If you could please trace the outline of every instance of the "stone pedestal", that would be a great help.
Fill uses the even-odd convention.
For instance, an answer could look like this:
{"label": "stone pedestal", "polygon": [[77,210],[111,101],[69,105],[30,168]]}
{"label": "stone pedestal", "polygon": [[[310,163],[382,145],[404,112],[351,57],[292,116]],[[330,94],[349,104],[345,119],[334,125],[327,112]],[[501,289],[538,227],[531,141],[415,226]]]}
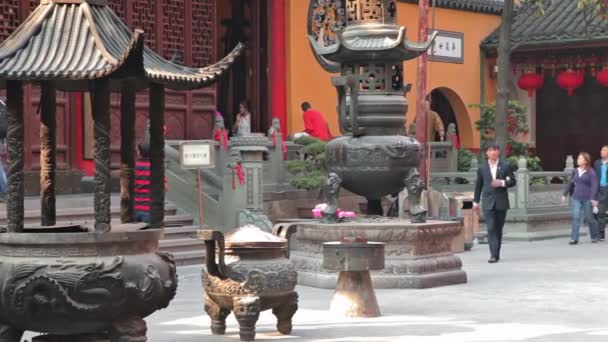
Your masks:
{"label": "stone pedestal", "polygon": [[344,238],[360,237],[370,241],[385,243],[385,268],[381,271],[371,272],[374,288],[427,288],[466,283],[467,279],[466,273],[461,269],[462,265],[461,259],[450,251],[453,241],[462,231],[462,222],[432,221],[421,224],[413,224],[408,220],[393,218],[377,217],[379,218],[361,218],[353,221],[336,224],[323,224],[316,222],[300,223],[292,243],[291,250],[291,258],[295,263],[298,274],[298,284],[320,288],[335,289],[338,273],[324,270],[322,266],[323,254],[323,242],[340,241]]}

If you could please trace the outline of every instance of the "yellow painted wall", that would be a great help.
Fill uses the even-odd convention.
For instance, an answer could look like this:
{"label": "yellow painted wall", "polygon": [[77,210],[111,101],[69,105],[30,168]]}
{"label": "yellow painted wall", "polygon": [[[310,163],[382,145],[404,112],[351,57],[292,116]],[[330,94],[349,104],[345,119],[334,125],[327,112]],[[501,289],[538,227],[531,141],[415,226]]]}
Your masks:
{"label": "yellow painted wall", "polygon": [[[428,62],[428,83],[427,92],[437,88],[444,88],[444,93],[452,103],[457,115],[461,144],[466,148],[474,148],[479,146],[479,136],[474,127],[474,123],[479,117],[479,110],[467,106],[480,102],[481,83],[479,42],[495,29],[500,24],[500,16],[438,8],[435,11],[435,29],[464,33],[464,64]],[[331,74],[324,71],[315,60],[307,40],[307,17],[309,1],[301,0],[287,0],[287,71],[288,129],[290,133],[301,131],[303,127],[300,105],[302,101],[310,101],[313,107],[324,113],[328,120],[333,134],[339,134],[336,109],[336,92],[330,81]],[[408,39],[414,42],[417,38],[418,10],[416,4],[398,3],[398,16],[400,25],[406,26]],[[407,95],[410,106],[407,116],[409,122],[414,118],[416,109],[416,74],[417,60],[405,62],[405,83],[413,83],[413,90]],[[431,27],[433,15],[432,10],[428,20]],[[489,103],[494,100],[486,98]]]}

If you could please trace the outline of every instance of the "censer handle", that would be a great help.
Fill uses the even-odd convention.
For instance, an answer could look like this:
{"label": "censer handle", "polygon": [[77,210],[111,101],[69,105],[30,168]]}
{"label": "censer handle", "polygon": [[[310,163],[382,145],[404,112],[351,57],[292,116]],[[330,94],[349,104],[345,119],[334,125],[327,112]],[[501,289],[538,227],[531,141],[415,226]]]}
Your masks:
{"label": "censer handle", "polygon": [[[208,230],[197,230],[197,238],[200,240],[204,240],[206,247],[206,256],[207,272],[212,275],[221,279],[226,279],[226,269],[224,255],[225,254],[224,237],[222,233],[218,231]],[[215,258],[216,246],[219,250],[219,253],[217,263]]]}
{"label": "censer handle", "polygon": [[286,252],[285,254],[288,259],[290,255],[290,242],[291,236],[297,232],[297,223],[293,223],[291,224],[278,224],[273,227],[273,232],[272,230],[273,235],[283,238],[287,240],[287,247]]}
{"label": "censer handle", "polygon": [[[333,85],[336,87],[338,95],[338,107],[340,126],[342,133],[352,133],[355,137],[363,134],[359,128],[358,123],[358,107],[359,85],[358,77],[352,76],[340,76],[332,78]],[[349,112],[347,117],[346,108],[347,102],[346,104],[347,87],[350,92]],[[350,126],[346,123],[350,120]]]}

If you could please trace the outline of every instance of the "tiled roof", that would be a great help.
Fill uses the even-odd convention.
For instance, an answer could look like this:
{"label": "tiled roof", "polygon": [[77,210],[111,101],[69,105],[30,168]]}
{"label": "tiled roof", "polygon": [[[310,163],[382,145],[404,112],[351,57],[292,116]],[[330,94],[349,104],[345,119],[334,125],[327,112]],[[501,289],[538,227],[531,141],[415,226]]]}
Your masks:
{"label": "tiled roof", "polygon": [[151,82],[160,83],[172,89],[190,89],[201,88],[211,84],[229,68],[237,57],[242,53],[244,47],[241,43],[227,56],[218,63],[202,68],[189,68],[168,61],[143,45],[143,36],[141,31],[131,32],[125,24],[115,15],[111,9],[100,1],[58,2],[43,2],[9,38],[0,44],[0,80],[86,80],[110,76],[119,71],[129,76],[138,78],[140,82],[145,84]]}
{"label": "tiled roof", "polygon": [[[92,79],[104,77],[112,73],[125,63],[140,37],[137,33],[119,40],[111,41],[112,35],[96,25],[91,8],[88,4],[83,6],[75,4],[58,5],[52,3],[38,6],[20,27],[5,41],[0,44],[0,78],[28,80],[35,79]],[[107,13],[98,13],[98,20],[109,20]]]}
{"label": "tiled roof", "polygon": [[[435,0],[435,6],[439,8],[444,8],[483,13],[494,14],[498,15],[502,13],[503,4],[503,0]],[[400,0],[398,1],[409,3],[417,4],[419,0]],[[429,0],[429,2],[431,5],[433,0]]]}
{"label": "tiled roof", "polygon": [[[592,10],[578,10],[577,5],[577,0],[554,0],[547,3],[543,15],[538,15],[534,6],[523,6],[518,9],[515,15],[511,33],[511,40],[515,49],[535,46],[560,45],[581,42],[589,42],[606,41],[608,37],[608,21],[602,16],[598,15]],[[500,30],[499,28],[482,41],[481,46],[487,48],[497,47]]]}

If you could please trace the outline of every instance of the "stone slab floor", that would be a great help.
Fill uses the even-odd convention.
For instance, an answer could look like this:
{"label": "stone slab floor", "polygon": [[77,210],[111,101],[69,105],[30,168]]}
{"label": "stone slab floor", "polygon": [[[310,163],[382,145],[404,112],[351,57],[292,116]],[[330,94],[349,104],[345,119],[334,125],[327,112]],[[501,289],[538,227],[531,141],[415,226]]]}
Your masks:
{"label": "stone slab floor", "polygon": [[[461,255],[469,280],[468,284],[424,290],[376,290],[383,317],[370,319],[345,319],[331,316],[327,311],[332,291],[299,286],[300,308],[294,319],[293,336],[282,336],[275,333],[275,321],[270,312],[263,313],[258,324],[257,341],[283,340],[292,341],[396,341],[434,342],[523,341],[529,342],[608,341],[608,243],[592,244],[586,241],[577,246],[567,246],[567,240],[552,240],[541,242],[516,242],[504,244],[502,253],[504,260],[494,266],[487,263],[488,254],[486,245],[475,246],[473,251]],[[209,329],[209,319],[203,311],[200,267],[179,268],[180,280],[179,293],[169,308],[148,318],[149,342],[162,342],[238,341],[238,325],[232,314],[228,319],[227,336],[212,336]]]}

